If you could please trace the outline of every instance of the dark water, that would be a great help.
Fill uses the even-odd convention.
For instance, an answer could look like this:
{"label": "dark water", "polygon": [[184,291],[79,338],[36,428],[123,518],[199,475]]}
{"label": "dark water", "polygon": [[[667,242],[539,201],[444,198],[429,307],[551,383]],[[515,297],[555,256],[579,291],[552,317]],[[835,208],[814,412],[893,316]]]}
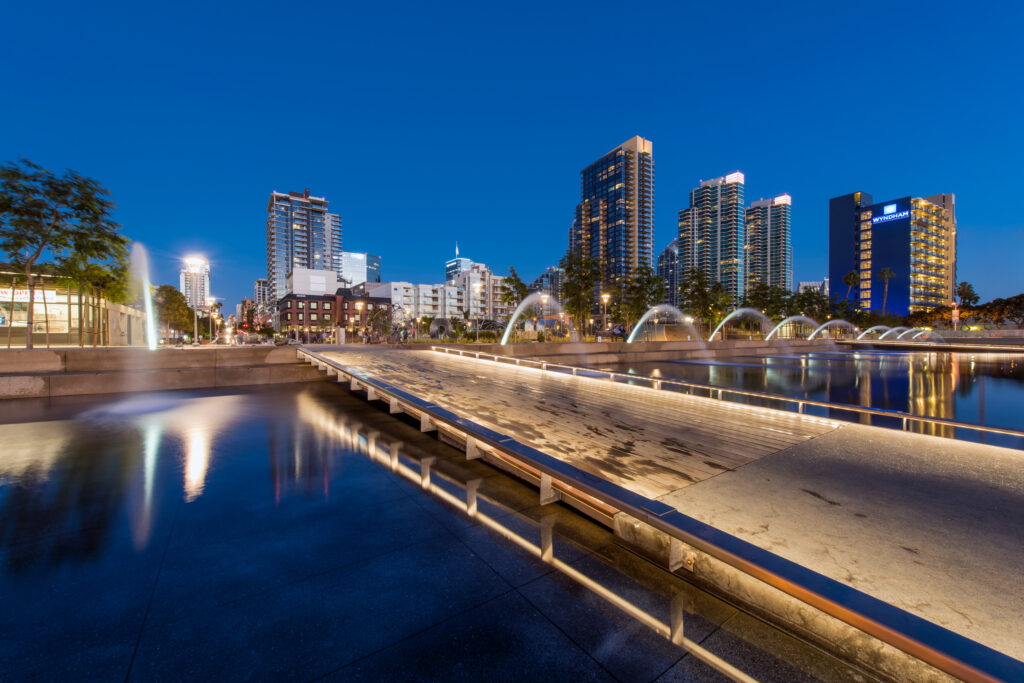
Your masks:
{"label": "dark water", "polygon": [[[457,497],[471,479],[479,483],[480,511],[531,543],[539,542],[541,519],[553,521],[555,556],[654,614],[667,615],[669,600],[681,590],[691,596],[686,633],[743,669],[781,681],[813,678],[785,661],[807,662],[842,679],[843,666],[788,637],[769,632],[736,610],[667,574],[652,580],[652,566],[615,545],[609,531],[559,505],[538,506],[536,489],[452,449],[334,384],[320,383],[233,394],[183,393],[9,404],[0,434],[0,680],[321,680],[522,680],[526,679],[651,680],[665,672],[684,680],[713,676],[705,665],[552,568],[420,486],[418,460],[435,457],[434,482]],[[407,470],[405,478],[369,457],[379,443],[398,449]]]}
{"label": "dark water", "polygon": [[[679,380],[719,387],[738,388],[813,400],[878,408],[1024,431],[1024,355],[961,353],[915,353],[875,350],[740,356],[717,361],[665,361],[601,367],[606,369]],[[972,430],[956,430],[956,437],[1024,449],[1024,439],[992,434],[980,435]],[[866,418],[833,410],[832,417],[862,421]],[[913,425],[914,430],[929,433],[948,428]],[[896,425],[898,421],[872,417],[872,424]]]}

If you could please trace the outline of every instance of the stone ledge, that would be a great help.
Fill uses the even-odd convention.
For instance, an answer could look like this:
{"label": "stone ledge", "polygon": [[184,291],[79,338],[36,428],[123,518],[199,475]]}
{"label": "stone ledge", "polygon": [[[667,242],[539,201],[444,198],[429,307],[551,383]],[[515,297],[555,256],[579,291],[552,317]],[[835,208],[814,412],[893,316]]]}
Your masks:
{"label": "stone ledge", "polygon": [[[933,682],[957,680],[943,672],[882,641],[763,582],[701,551],[684,544],[687,553],[693,553],[693,570],[677,569],[677,575],[715,594],[774,625],[848,661],[892,679]],[[614,516],[614,532],[617,543],[665,568],[669,566],[669,536],[628,514],[620,512]]]}

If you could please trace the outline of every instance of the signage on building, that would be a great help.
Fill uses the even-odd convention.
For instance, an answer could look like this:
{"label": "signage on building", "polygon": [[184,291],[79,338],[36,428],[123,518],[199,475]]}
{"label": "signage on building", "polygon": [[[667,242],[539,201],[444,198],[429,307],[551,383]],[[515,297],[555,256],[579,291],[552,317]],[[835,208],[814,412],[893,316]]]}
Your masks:
{"label": "signage on building", "polygon": [[904,219],[910,217],[910,210],[908,209],[901,211],[897,211],[897,204],[894,203],[890,204],[884,205],[882,215],[872,217],[872,224],[877,224],[891,221]]}
{"label": "signage on building", "polygon": [[[34,302],[41,303],[45,300],[46,303],[55,303],[57,292],[53,290],[49,290],[35,289]],[[13,301],[17,303],[28,303],[29,299],[29,289],[18,289],[13,290]],[[9,303],[12,299],[12,289],[9,287],[0,287],[0,303]]]}

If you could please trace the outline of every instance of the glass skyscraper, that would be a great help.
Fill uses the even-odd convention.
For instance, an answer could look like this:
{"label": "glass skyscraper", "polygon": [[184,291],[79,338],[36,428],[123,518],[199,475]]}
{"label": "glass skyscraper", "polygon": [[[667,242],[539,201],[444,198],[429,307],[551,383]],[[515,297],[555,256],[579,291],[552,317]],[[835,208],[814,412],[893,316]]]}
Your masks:
{"label": "glass skyscraper", "polygon": [[793,285],[792,272],[791,221],[791,197],[786,193],[770,199],[762,199],[754,202],[746,209],[745,220],[746,244],[746,285],[748,289],[754,284],[759,282],[791,291]]}
{"label": "glass skyscraper", "polygon": [[[860,309],[887,312],[900,315],[951,305],[955,293],[957,236],[954,194],[941,194],[923,198],[910,196],[877,203],[867,193],[858,192],[831,199],[829,209],[829,279],[836,291],[847,273],[857,272],[857,283],[853,296]],[[878,281],[878,273],[887,267],[893,274],[888,283],[887,295],[884,281]]]}
{"label": "glass skyscraper", "polygon": [[287,193],[273,192],[269,199],[266,229],[268,297],[274,303],[287,294],[286,279],[288,274],[295,268],[334,271],[338,277],[342,277],[342,223],[340,215],[329,212],[327,198],[310,196],[308,188],[303,193],[291,192]]}
{"label": "glass skyscraper", "polygon": [[612,150],[581,172],[582,191],[569,238],[569,250],[598,261],[601,273],[600,293],[631,279],[640,265],[651,266],[653,254],[654,165],[652,141],[636,136]]}
{"label": "glass skyscraper", "polygon": [[720,282],[737,305],[742,301],[745,291],[746,247],[744,198],[745,186],[744,174],[738,171],[725,176],[704,181],[690,192],[690,206],[678,213],[678,283],[682,285],[688,271],[695,269],[703,272],[711,283]]}
{"label": "glass skyscraper", "polygon": [[679,258],[678,239],[674,239],[660,254],[657,261],[657,274],[663,278],[666,283],[666,293],[663,302],[674,306],[678,306],[679,293],[678,288],[678,262]]}

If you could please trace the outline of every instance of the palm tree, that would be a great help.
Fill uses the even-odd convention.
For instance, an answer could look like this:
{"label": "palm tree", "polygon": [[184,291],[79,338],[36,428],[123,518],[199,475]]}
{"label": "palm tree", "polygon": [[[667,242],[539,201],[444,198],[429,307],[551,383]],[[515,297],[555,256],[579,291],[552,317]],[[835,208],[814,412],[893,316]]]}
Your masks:
{"label": "palm tree", "polygon": [[887,267],[880,270],[877,274],[877,279],[883,282],[883,299],[882,314],[886,312],[887,299],[889,280],[896,274]]}
{"label": "palm tree", "polygon": [[849,300],[852,287],[856,285],[858,281],[858,276],[857,271],[853,270],[843,276],[843,282],[847,287],[846,296],[845,294],[844,300]]}

